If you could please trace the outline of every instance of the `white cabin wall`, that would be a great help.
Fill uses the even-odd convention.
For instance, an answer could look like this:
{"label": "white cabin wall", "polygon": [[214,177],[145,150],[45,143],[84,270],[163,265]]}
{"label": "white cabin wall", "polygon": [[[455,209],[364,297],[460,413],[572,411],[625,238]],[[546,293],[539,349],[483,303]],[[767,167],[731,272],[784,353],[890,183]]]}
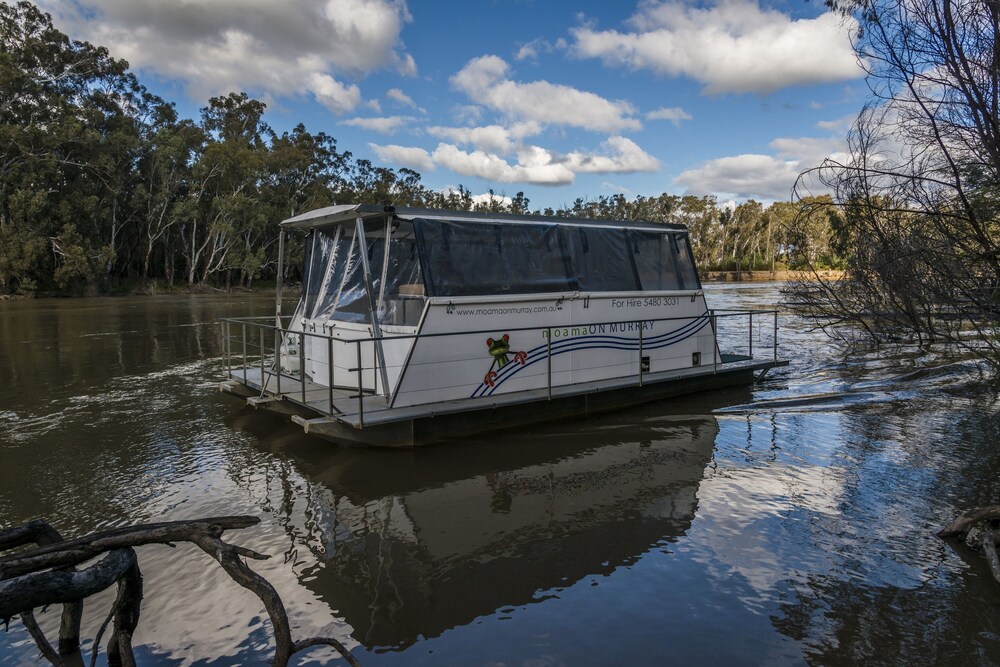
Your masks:
{"label": "white cabin wall", "polygon": [[[510,337],[511,357],[528,348],[545,343],[539,331],[519,331],[515,329],[537,324],[539,317],[532,312],[511,314],[509,310],[545,308],[544,321],[567,326],[571,321],[569,310],[562,304],[557,305],[557,300],[502,302],[471,301],[467,299],[454,301],[453,306],[446,303],[430,304],[422,329],[394,402],[395,407],[468,397],[483,384],[484,377],[495,365],[487,344],[489,338],[500,339],[506,332]],[[536,364],[524,371],[518,383],[519,388],[534,388],[546,386],[546,367]],[[569,380],[570,361],[553,358],[553,378],[562,370]],[[431,336],[427,334],[452,334],[457,331],[485,331],[490,333]]]}
{"label": "white cabin wall", "polygon": [[[605,294],[567,298],[528,299],[521,297],[489,300],[469,297],[430,304],[422,334],[486,330],[492,333],[422,337],[416,345],[394,401],[396,407],[548,387],[548,340],[545,329],[520,330],[542,325],[551,327],[551,386],[583,383],[613,378],[639,377],[640,356],[650,357],[650,374],[692,367],[692,353],[701,351],[701,365],[712,365],[714,350],[712,327],[706,320],[697,320],[706,314],[704,295],[699,291],[618,296]],[[506,332],[509,336],[509,368],[499,369],[489,351],[486,338],[501,338]],[[490,388],[483,380],[491,369],[497,373]],[[639,354],[639,327],[641,325],[644,348]],[[518,353],[525,352],[524,364],[519,364]],[[672,321],[656,321],[664,318],[680,318]]]}
{"label": "white cabin wall", "polygon": [[[306,319],[305,332],[320,334],[316,336],[306,336],[303,357],[307,374],[313,382],[322,386],[329,386],[330,376],[329,359],[330,345],[326,338],[331,332],[335,338],[332,342],[333,362],[333,384],[337,387],[354,388],[358,386],[357,364],[357,340],[371,338],[371,330],[368,326],[341,322],[332,322]],[[396,386],[414,339],[407,337],[391,338],[393,332],[383,331],[383,352],[388,383],[390,390]],[[381,372],[376,372],[376,352],[373,342],[361,342],[362,385],[365,390],[384,393]],[[382,361],[378,360],[377,367],[382,368]]]}

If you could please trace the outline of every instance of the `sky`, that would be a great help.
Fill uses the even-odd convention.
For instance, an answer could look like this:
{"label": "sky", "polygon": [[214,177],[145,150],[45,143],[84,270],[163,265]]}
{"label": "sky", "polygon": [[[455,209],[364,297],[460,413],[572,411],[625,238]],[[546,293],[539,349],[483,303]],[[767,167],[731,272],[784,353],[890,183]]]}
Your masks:
{"label": "sky", "polygon": [[798,173],[844,151],[846,132],[868,95],[862,69],[851,48],[852,20],[827,12],[821,1],[794,0],[762,4],[749,0],[691,3],[654,0],[595,1],[522,0],[36,0],[68,36],[108,47],[113,56],[126,59],[149,90],[174,103],[183,117],[197,118],[210,97],[240,90],[268,103],[266,122],[280,134],[301,122],[312,132],[323,131],[337,139],[339,149],[384,166],[416,169],[427,187],[444,190],[462,185],[478,195],[492,189],[503,197],[524,191],[534,207],[559,207],[605,195],[714,194],[722,201],[789,200]]}

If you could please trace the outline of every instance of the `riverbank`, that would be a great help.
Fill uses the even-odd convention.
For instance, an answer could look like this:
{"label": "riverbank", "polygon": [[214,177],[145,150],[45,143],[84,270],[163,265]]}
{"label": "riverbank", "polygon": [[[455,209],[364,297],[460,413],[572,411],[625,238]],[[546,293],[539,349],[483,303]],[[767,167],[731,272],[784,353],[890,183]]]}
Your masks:
{"label": "riverbank", "polygon": [[[276,288],[273,283],[250,287],[238,286],[224,287],[208,285],[168,285],[154,283],[119,288],[103,292],[84,293],[74,292],[47,292],[8,294],[0,294],[0,302],[30,299],[51,299],[101,297],[164,296],[246,294],[274,294]],[[300,282],[283,286],[283,291],[287,294],[297,295],[301,289]]]}
{"label": "riverbank", "polygon": [[839,280],[843,278],[844,272],[840,270],[823,270],[815,273],[810,271],[777,270],[779,271],[708,271],[701,274],[702,282],[760,282],[809,280],[814,280],[817,275],[823,280]]}
{"label": "riverbank", "polygon": [[[275,293],[275,284],[263,284],[249,288],[240,286],[227,288],[207,285],[165,285],[154,282],[96,294],[63,293],[51,292],[20,294],[0,294],[0,301],[39,298],[66,298],[86,296],[97,297],[121,296],[205,295],[235,293],[258,294]],[[817,274],[807,271],[778,270],[773,272],[769,271],[709,271],[699,274],[702,282],[710,283],[729,282],[735,283],[746,282],[775,282],[805,280],[814,280]],[[841,280],[845,272],[839,270],[824,270],[817,273],[822,280]],[[299,283],[283,286],[286,293],[297,294],[302,287]]]}

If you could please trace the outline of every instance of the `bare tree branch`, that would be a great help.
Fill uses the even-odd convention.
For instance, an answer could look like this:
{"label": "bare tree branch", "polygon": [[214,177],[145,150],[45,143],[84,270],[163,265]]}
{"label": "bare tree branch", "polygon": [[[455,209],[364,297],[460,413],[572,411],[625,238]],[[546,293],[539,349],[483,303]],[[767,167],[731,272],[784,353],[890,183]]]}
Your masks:
{"label": "bare tree branch", "polygon": [[[108,644],[109,665],[135,665],[131,639],[138,624],[142,593],[142,578],[133,547],[156,543],[172,545],[177,542],[192,542],[219,563],[235,582],[257,595],[271,620],[275,642],[275,652],[271,664],[280,667],[286,666],[294,653],[320,644],[334,647],[351,666],[358,664],[344,645],[334,638],[313,637],[293,643],[286,610],[275,588],[246,564],[242,558],[264,559],[268,557],[253,550],[224,542],[220,537],[225,529],[247,527],[260,522],[256,517],[237,516],[161,523],[110,530],[5,556],[0,559],[0,618],[9,618],[18,613],[45,657],[55,665],[62,660],[43,636],[30,610],[53,603],[77,601],[118,583],[118,592],[108,618],[100,628],[95,642],[92,666],[109,621],[114,620],[114,630]],[[34,540],[54,537],[43,521],[0,532],[0,545],[22,545]],[[81,571],[53,570],[81,563],[103,553],[101,560]]]}

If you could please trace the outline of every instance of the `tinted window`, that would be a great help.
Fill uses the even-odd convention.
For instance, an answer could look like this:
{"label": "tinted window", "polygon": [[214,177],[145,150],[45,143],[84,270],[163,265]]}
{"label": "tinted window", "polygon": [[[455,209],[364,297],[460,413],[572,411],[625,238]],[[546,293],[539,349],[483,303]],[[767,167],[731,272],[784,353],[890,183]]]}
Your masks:
{"label": "tinted window", "polygon": [[672,235],[677,251],[677,266],[683,289],[700,289],[700,283],[694,264],[693,257],[690,247],[688,236],[684,235]]}
{"label": "tinted window", "polygon": [[623,229],[587,227],[562,226],[561,230],[572,259],[572,266],[581,291],[636,291],[641,289]]}
{"label": "tinted window", "polygon": [[643,290],[673,290],[681,288],[681,283],[676,269],[675,246],[672,240],[673,234],[632,230],[628,230],[628,236],[635,263]]}
{"label": "tinted window", "polygon": [[576,291],[577,283],[571,272],[571,266],[556,226],[547,225],[471,223],[418,219],[415,223],[426,282],[432,296],[449,296]]}

